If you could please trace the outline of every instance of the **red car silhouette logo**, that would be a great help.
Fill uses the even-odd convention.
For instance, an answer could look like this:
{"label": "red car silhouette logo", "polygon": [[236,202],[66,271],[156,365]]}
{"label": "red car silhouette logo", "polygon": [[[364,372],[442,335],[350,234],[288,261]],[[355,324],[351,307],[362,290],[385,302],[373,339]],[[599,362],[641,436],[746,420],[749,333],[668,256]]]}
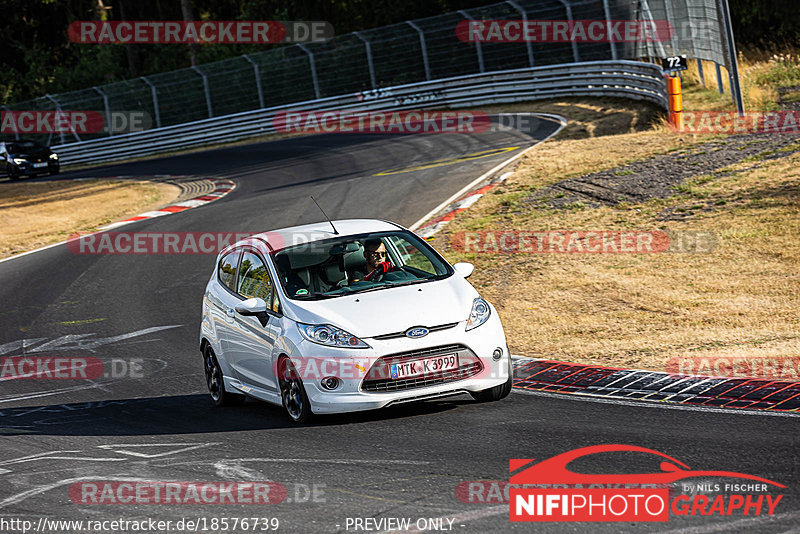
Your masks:
{"label": "red car silhouette logo", "polygon": [[[585,447],[566,452],[535,464],[511,477],[509,482],[514,485],[539,484],[667,484],[683,479],[695,477],[725,477],[747,479],[767,483],[782,488],[787,487],[779,483],[760,477],[737,472],[721,471],[692,470],[689,466],[663,453],[647,448],[629,445],[610,444]],[[578,458],[604,452],[641,452],[659,456],[667,460],[660,463],[661,472],[636,474],[585,474],[573,472],[567,468],[568,464]],[[510,471],[514,471],[534,460],[510,460]]]}

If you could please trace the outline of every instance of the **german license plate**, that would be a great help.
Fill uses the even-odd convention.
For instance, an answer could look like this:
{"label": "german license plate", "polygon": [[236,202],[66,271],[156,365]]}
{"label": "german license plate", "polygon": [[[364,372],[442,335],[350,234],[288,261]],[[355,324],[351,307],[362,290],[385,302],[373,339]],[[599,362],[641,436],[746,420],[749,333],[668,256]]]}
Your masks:
{"label": "german license plate", "polygon": [[456,354],[440,356],[394,364],[390,366],[391,375],[392,379],[402,379],[434,374],[440,374],[443,372],[458,368],[458,358]]}
{"label": "german license plate", "polygon": [[48,166],[48,163],[46,162],[42,162],[38,163],[34,163],[33,166],[35,168],[43,168]]}

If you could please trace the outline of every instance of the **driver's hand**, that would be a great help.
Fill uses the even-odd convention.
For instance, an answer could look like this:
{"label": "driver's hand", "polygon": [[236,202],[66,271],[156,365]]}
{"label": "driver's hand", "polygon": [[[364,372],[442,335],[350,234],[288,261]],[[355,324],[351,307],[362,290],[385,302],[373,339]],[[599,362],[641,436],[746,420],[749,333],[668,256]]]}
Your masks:
{"label": "driver's hand", "polygon": [[378,264],[374,270],[365,276],[365,280],[371,280],[374,276],[385,274],[391,271],[393,267],[387,260]]}

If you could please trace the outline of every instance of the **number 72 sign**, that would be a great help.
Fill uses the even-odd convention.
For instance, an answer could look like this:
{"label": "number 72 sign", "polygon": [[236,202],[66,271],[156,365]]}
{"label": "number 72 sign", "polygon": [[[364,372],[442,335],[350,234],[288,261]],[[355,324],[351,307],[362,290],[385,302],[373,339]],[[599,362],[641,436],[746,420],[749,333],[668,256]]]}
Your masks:
{"label": "number 72 sign", "polygon": [[674,56],[662,58],[662,68],[666,71],[679,71],[688,69],[687,59],[685,55],[679,56]]}

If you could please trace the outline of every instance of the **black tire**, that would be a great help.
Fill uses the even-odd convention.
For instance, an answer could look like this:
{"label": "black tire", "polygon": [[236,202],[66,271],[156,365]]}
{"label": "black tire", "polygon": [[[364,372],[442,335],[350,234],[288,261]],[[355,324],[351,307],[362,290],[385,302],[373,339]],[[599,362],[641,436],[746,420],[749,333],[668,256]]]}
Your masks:
{"label": "black tire", "polygon": [[8,164],[6,166],[6,173],[10,180],[17,180],[20,178],[21,174],[18,168],[12,165]]}
{"label": "black tire", "polygon": [[313,414],[310,402],[306,394],[302,381],[293,364],[288,358],[283,358],[279,363],[279,383],[281,394],[282,404],[286,413],[290,420],[296,423],[305,423],[309,421],[313,418]]}
{"label": "black tire", "polygon": [[56,175],[60,173],[60,167],[55,167],[57,168],[51,169],[49,171],[49,175]]}
{"label": "black tire", "polygon": [[513,367],[510,356],[509,358],[509,377],[506,382],[497,386],[484,390],[476,392],[469,392],[473,399],[479,402],[493,402],[498,401],[506,397],[510,394],[513,384]]}
{"label": "black tire", "polygon": [[203,353],[204,359],[204,366],[207,386],[213,402],[217,406],[230,406],[241,405],[247,399],[244,395],[227,392],[224,385],[223,374],[213,350],[210,345],[206,345]]}

